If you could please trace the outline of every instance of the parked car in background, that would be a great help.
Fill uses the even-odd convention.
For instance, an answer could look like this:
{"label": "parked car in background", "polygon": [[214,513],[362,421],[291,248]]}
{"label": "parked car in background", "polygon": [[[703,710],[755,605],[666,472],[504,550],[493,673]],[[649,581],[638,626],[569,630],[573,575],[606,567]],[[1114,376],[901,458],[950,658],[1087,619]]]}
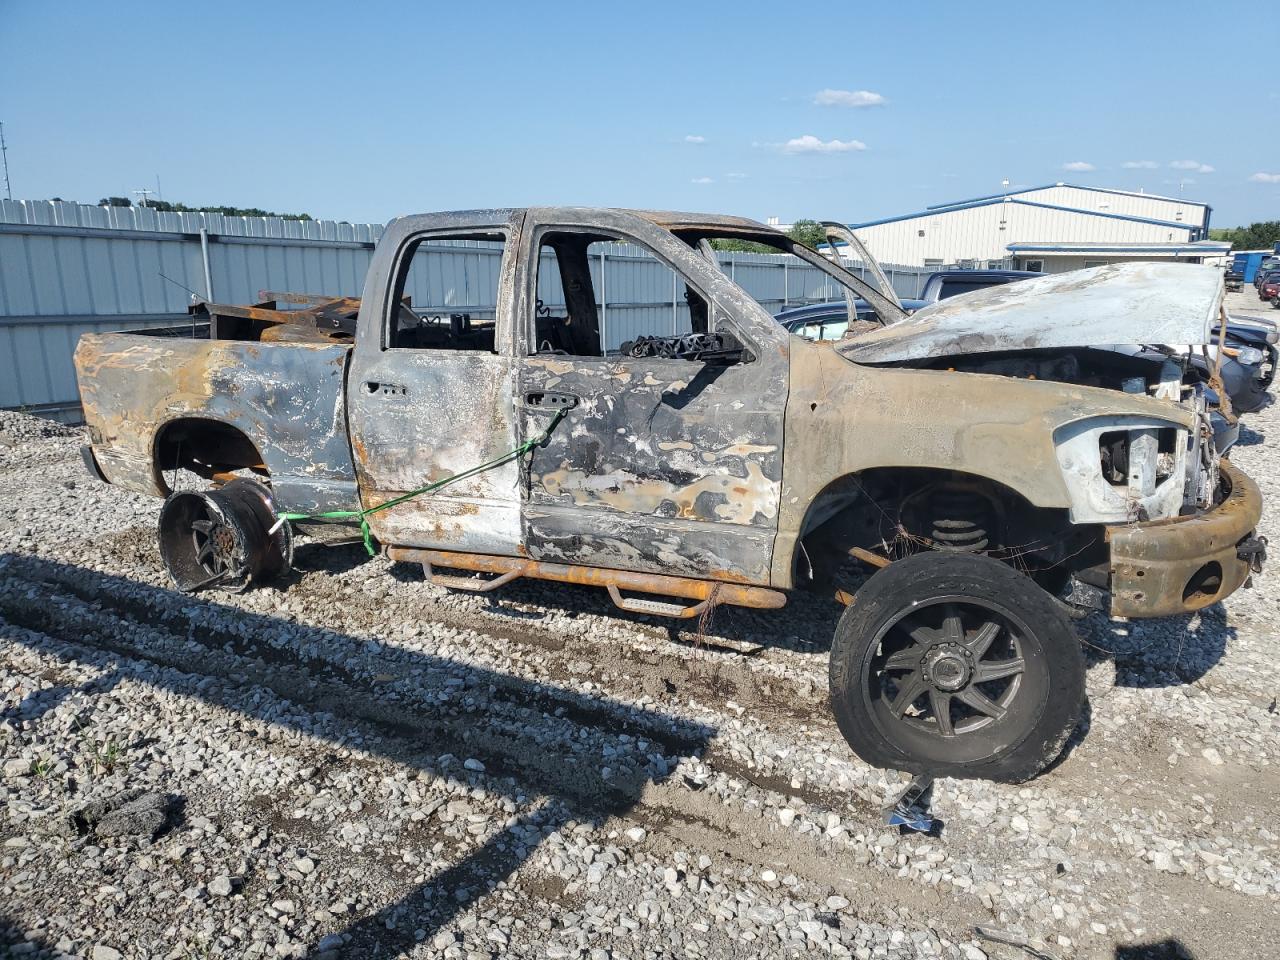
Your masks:
{"label": "parked car in background", "polygon": [[1259,267],[1254,276],[1253,283],[1256,289],[1260,289],[1262,284],[1274,274],[1280,271],[1280,258],[1267,258]]}
{"label": "parked car in background", "polygon": [[1272,271],[1268,276],[1260,285],[1259,290],[1259,296],[1261,300],[1269,302],[1275,300],[1280,293],[1280,271]]}
{"label": "parked car in background", "polygon": [[1242,290],[1244,281],[1244,275],[1229,267],[1224,274],[1224,281],[1225,289],[1229,292],[1238,292]]}
{"label": "parked car in background", "polygon": [[959,295],[990,287],[1042,276],[1039,272],[991,269],[993,270],[956,270],[935,272],[928,277],[921,292],[921,299],[927,303],[934,303]]}
{"label": "parked car in background", "polygon": [[[935,272],[927,277],[919,298],[900,300],[903,309],[910,313],[929,305],[961,294],[1044,275],[1036,272],[1008,270],[952,270]],[[816,303],[788,309],[776,315],[776,319],[791,332],[810,340],[837,340],[843,337],[848,328],[848,310],[844,300]],[[857,299],[855,309],[859,321],[876,321],[876,313],[865,300]]]}
{"label": "parked car in background", "polygon": [[[776,315],[776,319],[790,332],[811,341],[832,341],[841,339],[848,330],[848,309],[845,301],[832,301],[812,304],[786,310]],[[860,298],[855,301],[856,320],[864,322],[876,322],[876,313],[868,302]],[[905,310],[912,312],[927,305],[928,301],[921,299],[904,299],[900,301]]]}

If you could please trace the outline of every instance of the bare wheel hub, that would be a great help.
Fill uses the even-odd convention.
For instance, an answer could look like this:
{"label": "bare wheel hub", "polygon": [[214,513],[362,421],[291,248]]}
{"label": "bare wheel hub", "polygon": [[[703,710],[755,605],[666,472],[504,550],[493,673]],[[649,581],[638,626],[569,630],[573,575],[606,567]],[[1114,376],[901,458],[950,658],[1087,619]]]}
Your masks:
{"label": "bare wheel hub", "polygon": [[220,560],[228,561],[232,558],[236,546],[234,534],[226,524],[217,524],[212,531],[211,538],[214,544],[214,550]]}
{"label": "bare wheel hub", "polygon": [[922,659],[922,671],[926,680],[939,690],[953,692],[961,689],[969,684],[972,673],[972,656],[967,648],[957,644],[943,643],[931,648]]}

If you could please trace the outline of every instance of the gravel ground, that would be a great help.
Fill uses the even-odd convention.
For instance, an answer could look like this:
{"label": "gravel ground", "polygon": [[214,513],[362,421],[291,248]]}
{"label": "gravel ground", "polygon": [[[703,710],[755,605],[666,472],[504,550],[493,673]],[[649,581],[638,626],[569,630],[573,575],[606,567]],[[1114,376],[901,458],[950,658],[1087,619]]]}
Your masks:
{"label": "gravel ground", "polygon": [[[182,596],[169,590],[153,545],[157,503],[90,481],[77,458],[77,432],[10,413],[0,416],[0,956],[291,957],[703,957],[1016,958],[1039,954],[979,938],[974,926],[996,929],[1051,957],[1272,957],[1280,928],[1278,687],[1280,582],[1274,575],[1197,616],[1120,625],[1095,616],[1079,626],[1091,656],[1091,711],[1063,761],[1029,785],[941,780],[933,798],[941,835],[899,835],[883,826],[881,808],[905,780],[865,766],[848,752],[825,708],[826,649],[838,608],[803,596],[779,613],[721,609],[703,637],[615,610],[602,590],[519,582],[486,599],[428,587],[417,569],[365,557],[361,547],[302,546],[288,582],[241,595]],[[1263,440],[1280,426],[1280,413],[1253,416],[1233,459],[1276,497],[1280,454]],[[725,649],[734,640],[763,645],[755,656]]]}

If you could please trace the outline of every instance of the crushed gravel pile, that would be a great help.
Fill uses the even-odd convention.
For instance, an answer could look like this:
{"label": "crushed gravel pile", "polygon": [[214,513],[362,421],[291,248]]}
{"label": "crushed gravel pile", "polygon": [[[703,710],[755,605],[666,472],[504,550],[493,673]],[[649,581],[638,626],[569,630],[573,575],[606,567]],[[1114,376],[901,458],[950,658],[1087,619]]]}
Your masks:
{"label": "crushed gravel pile", "polygon": [[[140,957],[747,958],[763,957],[1010,958],[1032,955],[974,934],[979,924],[1055,957],[1268,957],[1280,935],[1280,835],[1272,807],[1280,791],[1280,574],[1197,616],[1129,624],[1094,617],[1079,624],[1091,658],[1091,710],[1061,763],[1028,785],[941,780],[933,792],[941,835],[901,835],[883,826],[882,807],[906,780],[868,767],[851,755],[826,711],[826,652],[839,608],[802,595],[780,612],[720,609],[705,633],[616,610],[602,590],[520,581],[488,597],[448,593],[425,584],[420,571],[347,547],[302,544],[287,582],[239,595],[182,596],[169,588],[154,547],[157,502],[95,483],[82,469],[77,430],[0,413],[0,956]],[[1233,460],[1260,482],[1272,503],[1280,494],[1280,413],[1253,416]],[[761,644],[756,656],[729,651],[720,641]]]}

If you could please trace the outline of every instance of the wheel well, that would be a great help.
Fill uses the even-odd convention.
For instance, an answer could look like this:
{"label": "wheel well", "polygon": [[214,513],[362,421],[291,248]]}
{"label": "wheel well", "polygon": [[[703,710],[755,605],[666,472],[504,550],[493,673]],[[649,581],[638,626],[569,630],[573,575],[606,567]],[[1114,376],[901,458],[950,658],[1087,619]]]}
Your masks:
{"label": "wheel well", "polygon": [[1092,543],[1101,541],[1097,528],[1073,525],[1066,510],[1034,506],[1017,491],[987,477],[951,470],[927,468],[877,468],[840,478],[821,491],[807,511],[795,559],[795,583],[818,580],[847,561],[855,547],[891,561],[926,550],[989,555],[1031,574],[1067,564],[1085,566],[1098,561]]}
{"label": "wheel well", "polygon": [[167,494],[171,490],[164,473],[184,469],[207,479],[216,480],[226,478],[237,471],[248,470],[259,476],[267,477],[267,469],[258,448],[240,429],[221,421],[198,417],[186,417],[167,422],[158,432],[153,445],[153,460],[158,484]]}

